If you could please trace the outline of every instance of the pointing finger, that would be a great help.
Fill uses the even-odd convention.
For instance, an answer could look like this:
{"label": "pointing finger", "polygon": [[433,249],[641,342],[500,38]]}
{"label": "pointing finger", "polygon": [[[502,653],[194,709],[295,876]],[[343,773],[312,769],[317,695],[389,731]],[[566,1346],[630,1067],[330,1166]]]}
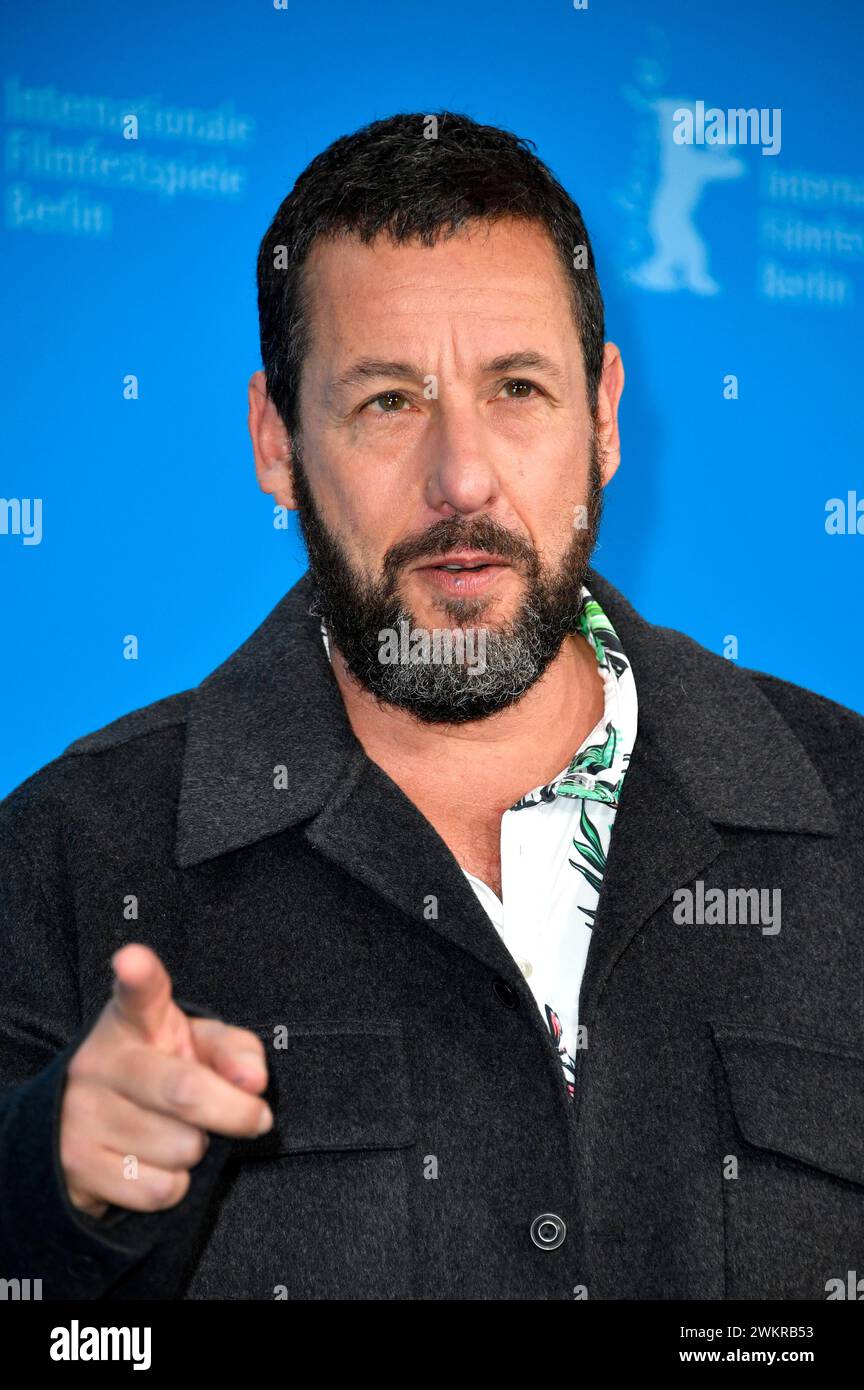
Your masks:
{"label": "pointing finger", "polygon": [[170,976],[156,953],[143,944],[132,943],[117,951],[111,960],[115,975],[113,1001],[122,1020],[135,1029],[145,1041],[155,1041],[168,1018],[172,1002],[172,984]]}

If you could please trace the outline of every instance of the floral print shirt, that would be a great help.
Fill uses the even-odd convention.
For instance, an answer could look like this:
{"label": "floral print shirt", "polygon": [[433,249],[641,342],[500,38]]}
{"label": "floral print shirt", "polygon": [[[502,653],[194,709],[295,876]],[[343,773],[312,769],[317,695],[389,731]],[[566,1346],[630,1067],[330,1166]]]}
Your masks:
{"label": "floral print shirt", "polygon": [[463,869],[478,898],[527,981],[558,1052],[568,1095],[574,1097],[575,1051],[588,1043],[579,1030],[578,1008],[580,988],[621,789],[636,737],[638,708],[634,678],[616,632],[597,601],[583,588],[584,601],[578,629],[593,649],[604,686],[605,713],[567,765],[549,784],[529,791],[501,817],[501,900],[486,883]]}

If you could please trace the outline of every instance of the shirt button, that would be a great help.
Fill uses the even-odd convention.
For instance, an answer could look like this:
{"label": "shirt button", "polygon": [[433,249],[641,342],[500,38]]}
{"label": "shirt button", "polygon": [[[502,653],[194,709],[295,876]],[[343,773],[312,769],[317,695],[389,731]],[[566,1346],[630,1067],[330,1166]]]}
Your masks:
{"label": "shirt button", "polygon": [[533,1242],[539,1249],[550,1250],[558,1248],[563,1242],[566,1236],[566,1226],[562,1218],[553,1213],[547,1213],[535,1217],[531,1224],[530,1233]]}
{"label": "shirt button", "polygon": [[512,1010],[517,1008],[518,1004],[518,997],[515,991],[508,982],[501,979],[497,979],[493,981],[492,988],[493,992],[498,1000],[507,1008]]}
{"label": "shirt button", "polygon": [[533,974],[533,967],[530,961],[524,959],[517,961],[518,966],[523,976],[527,979]]}

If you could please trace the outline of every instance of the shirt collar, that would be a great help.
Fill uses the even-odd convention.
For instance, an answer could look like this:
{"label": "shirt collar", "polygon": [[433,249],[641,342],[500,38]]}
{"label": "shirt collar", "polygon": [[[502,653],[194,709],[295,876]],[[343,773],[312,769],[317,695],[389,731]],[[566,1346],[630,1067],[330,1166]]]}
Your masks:
{"label": "shirt collar", "polygon": [[582,607],[577,624],[578,630],[593,650],[604,689],[604,711],[594,728],[588,733],[566,767],[552,781],[525,794],[511,809],[517,810],[554,800],[556,796],[596,801],[617,806],[623,780],[636,738],[638,715],[638,704],[633,673],[617,633],[601,605],[587,587],[582,587]]}
{"label": "shirt collar", "polygon": [[604,688],[604,712],[602,718],[580,746],[555,788],[556,795],[564,797],[579,797],[617,806],[625,774],[636,739],[638,720],[638,702],[633,672],[618,635],[599,602],[586,587],[583,591],[584,601],[578,628],[594,651]]}

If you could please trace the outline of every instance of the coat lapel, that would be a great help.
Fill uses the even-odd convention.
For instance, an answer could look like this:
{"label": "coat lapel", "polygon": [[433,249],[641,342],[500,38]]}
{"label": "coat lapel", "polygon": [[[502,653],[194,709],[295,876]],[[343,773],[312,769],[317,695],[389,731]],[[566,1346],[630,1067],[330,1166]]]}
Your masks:
{"label": "coat lapel", "polygon": [[391,903],[415,923],[417,930],[435,931],[500,973],[513,974],[514,962],[477,899],[453,855],[433,827],[393,781],[359,750],[339,797],[333,797],[306,829],[306,839],[323,855]]}
{"label": "coat lapel", "polygon": [[644,737],[638,741],[625,780],[610,842],[609,856],[600,896],[580,994],[580,1021],[590,1030],[598,1001],[612,969],[642,925],[679,887],[697,877],[718,856],[723,844],[722,837],[707,818],[686,800],[679,785],[672,781],[661,757]]}

